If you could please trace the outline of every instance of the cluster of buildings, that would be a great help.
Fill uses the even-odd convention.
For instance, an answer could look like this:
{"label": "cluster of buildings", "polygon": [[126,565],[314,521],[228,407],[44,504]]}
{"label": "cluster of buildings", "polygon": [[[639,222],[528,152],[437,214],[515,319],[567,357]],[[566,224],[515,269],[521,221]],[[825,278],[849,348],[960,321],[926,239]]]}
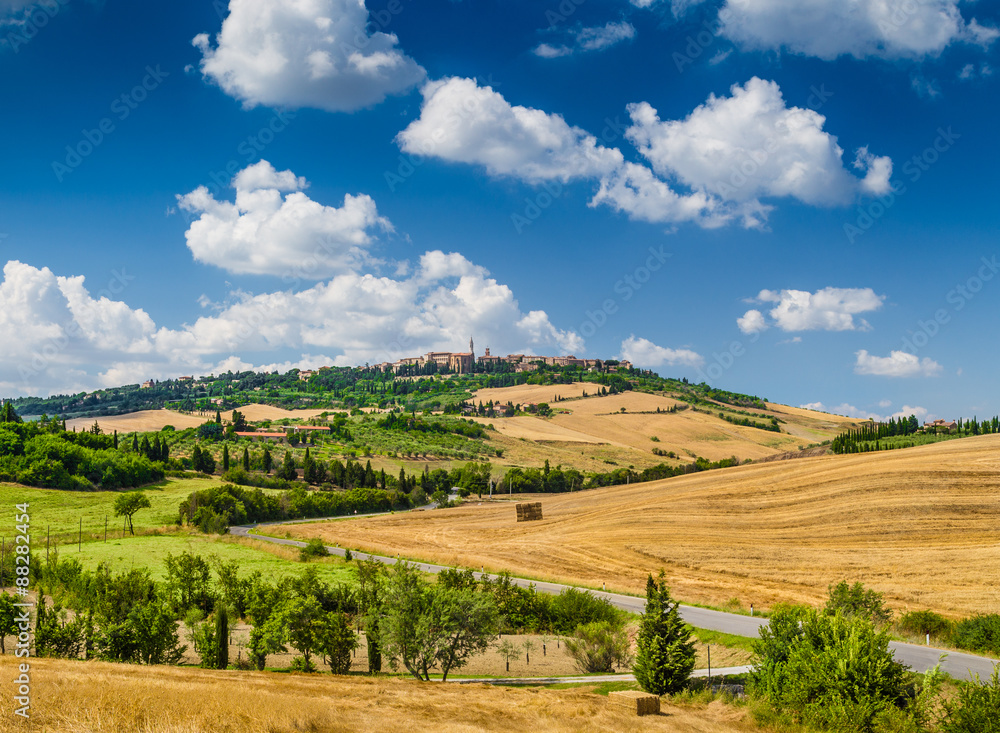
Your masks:
{"label": "cluster of buildings", "polygon": [[958,425],[956,421],[950,420],[938,419],[931,422],[925,422],[923,426],[925,430],[945,430],[950,432],[957,429]]}
{"label": "cluster of buildings", "polygon": [[[492,355],[488,346],[485,351],[485,355],[475,356],[473,339],[470,338],[469,352],[429,352],[421,356],[404,358],[394,362],[385,362],[379,365],[384,370],[392,369],[396,374],[411,366],[420,367],[433,362],[440,368],[445,368],[454,373],[472,373],[476,364],[483,367],[505,363],[512,364],[514,372],[524,372],[537,370],[539,362],[552,366],[573,366],[596,371],[602,369],[602,361],[597,359],[579,359],[572,355],[564,356],[546,356],[519,354],[509,354],[505,356]],[[633,366],[627,361],[623,361],[611,369],[629,369]]]}

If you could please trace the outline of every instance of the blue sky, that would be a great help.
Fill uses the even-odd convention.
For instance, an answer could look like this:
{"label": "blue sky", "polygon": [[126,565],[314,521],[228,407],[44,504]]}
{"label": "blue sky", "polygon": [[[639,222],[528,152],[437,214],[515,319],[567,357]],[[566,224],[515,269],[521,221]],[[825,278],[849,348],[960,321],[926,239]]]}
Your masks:
{"label": "blue sky", "polygon": [[0,263],[0,395],[50,394],[234,369],[375,363],[432,350],[459,350],[474,335],[478,350],[625,358],[661,373],[853,415],[981,416],[998,412],[995,319],[1000,298],[996,129],[1000,9],[988,2],[901,2],[820,0],[807,15],[794,0],[296,0],[121,2],[1,0],[0,81],[7,111],[0,122]]}

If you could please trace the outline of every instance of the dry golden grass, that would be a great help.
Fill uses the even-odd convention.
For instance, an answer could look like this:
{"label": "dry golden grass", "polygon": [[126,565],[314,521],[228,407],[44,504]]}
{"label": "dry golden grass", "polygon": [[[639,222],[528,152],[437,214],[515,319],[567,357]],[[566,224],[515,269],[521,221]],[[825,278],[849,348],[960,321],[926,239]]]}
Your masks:
{"label": "dry golden grass", "polygon": [[[196,427],[215,416],[214,411],[199,413],[182,413],[163,409],[142,411],[121,415],[100,417],[96,419],[104,432],[109,433],[116,430],[120,433],[157,431],[170,424],[179,430],[190,427]],[[262,404],[251,404],[239,408],[248,421],[291,419],[308,419],[320,415],[324,410],[290,410]],[[67,429],[85,430],[91,427],[96,420],[92,418],[77,418],[67,421]],[[227,421],[231,416],[231,410],[222,415]]]}
{"label": "dry golden grass", "polygon": [[[141,411],[117,416],[107,416],[96,418],[103,431],[109,433],[116,430],[120,433],[157,431],[168,425],[172,425],[179,430],[190,427],[196,427],[206,421],[207,417],[161,409]],[[67,429],[86,430],[93,425],[95,418],[76,418],[67,421]]]}
{"label": "dry golden grass", "polygon": [[830,583],[855,579],[885,593],[890,604],[899,609],[928,608],[951,615],[1000,612],[1000,436],[981,436],[903,450],[850,456],[829,456],[742,466],[643,484],[543,497],[544,521],[517,523],[510,502],[475,503],[459,508],[292,528],[296,536],[319,536],[346,546],[476,568],[506,569],[527,576],[640,593],[647,573],[664,568],[677,598],[718,605],[734,597],[762,608],[780,601],[820,603]]}
{"label": "dry golden grass", "polygon": [[571,384],[549,385],[519,385],[510,387],[483,389],[474,392],[472,398],[477,405],[480,401],[485,404],[490,400],[505,404],[509,401],[516,405],[527,402],[556,404],[556,397],[569,399],[583,396],[584,391],[589,395],[594,395],[602,386],[593,383],[575,382]]}
{"label": "dry golden grass", "polygon": [[[0,731],[30,731],[34,733],[292,733],[338,733],[350,731],[469,733],[476,731],[665,731],[695,733],[721,733],[758,730],[744,709],[717,704],[682,708],[665,703],[659,716],[637,717],[608,705],[606,698],[581,690],[545,690],[418,682],[394,678],[340,677],[139,666],[60,660],[32,659],[31,664],[31,719],[26,723],[8,712],[0,717]],[[14,679],[14,659],[9,655],[0,659],[0,673],[6,679]]]}
{"label": "dry golden grass", "polygon": [[[484,424],[492,424],[498,432],[494,439],[505,454],[503,462],[518,465],[538,465],[546,459],[553,465],[561,463],[585,470],[607,470],[607,461],[643,468],[663,462],[664,458],[653,453],[653,448],[676,453],[685,462],[699,455],[713,461],[733,456],[754,460],[797,450],[802,446],[831,438],[844,429],[843,419],[811,411],[774,405],[767,412],[753,411],[783,419],[782,434],[733,425],[712,414],[690,410],[668,413],[679,402],[667,396],[636,392],[627,392],[616,395],[571,400],[553,405],[562,412],[548,419],[525,416],[477,420]],[[503,394],[526,391],[528,387],[488,390],[494,398],[503,400]],[[530,390],[550,389],[554,387],[530,386]],[[574,387],[593,386],[576,383]]]}

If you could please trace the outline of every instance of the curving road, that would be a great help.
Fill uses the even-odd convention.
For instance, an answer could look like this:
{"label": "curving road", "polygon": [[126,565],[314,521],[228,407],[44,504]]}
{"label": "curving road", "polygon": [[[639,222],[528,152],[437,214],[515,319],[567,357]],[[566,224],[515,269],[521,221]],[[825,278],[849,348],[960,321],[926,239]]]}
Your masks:
{"label": "curving road", "polygon": [[[1000,660],[964,653],[893,641],[890,645],[896,659],[917,672],[926,672],[941,661],[941,670],[956,679],[971,679],[974,674],[984,680],[992,675],[994,667]],[[766,619],[757,618],[696,607],[681,605],[680,612],[684,621],[695,627],[758,639],[760,627],[769,623]],[[579,588],[608,601],[617,607],[635,614],[641,614],[645,608],[645,598]],[[282,545],[305,547],[305,542],[248,533],[253,528],[302,522],[280,522],[249,526],[235,526],[230,528],[230,533]],[[540,592],[556,595],[573,586],[513,577],[512,581],[522,587],[534,586]],[[404,558],[373,555],[353,550],[351,555],[357,559],[374,559],[387,564],[394,564]],[[414,561],[415,566],[423,572],[438,573],[448,567]],[[327,546],[330,553],[344,556],[345,548]],[[477,580],[490,573],[473,572]],[[349,517],[331,517],[327,519],[346,519]],[[310,521],[323,521],[321,517]]]}

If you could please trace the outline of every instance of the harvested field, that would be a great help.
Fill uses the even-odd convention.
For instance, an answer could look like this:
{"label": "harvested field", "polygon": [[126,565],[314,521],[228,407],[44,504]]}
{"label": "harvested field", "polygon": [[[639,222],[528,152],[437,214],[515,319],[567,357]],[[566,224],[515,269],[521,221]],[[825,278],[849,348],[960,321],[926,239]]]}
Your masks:
{"label": "harvested field", "polygon": [[[638,717],[607,705],[607,698],[582,690],[544,690],[416,681],[386,677],[312,675],[208,670],[45,659],[31,659],[31,720],[25,725],[9,713],[0,720],[0,731],[30,730],[39,733],[117,733],[122,730],[149,733],[255,733],[335,733],[372,730],[407,733],[428,730],[445,733],[476,731],[665,731],[695,733],[721,733],[762,730],[751,722],[746,709],[721,705],[680,707],[665,703],[659,716]],[[0,658],[0,673],[10,680],[16,676],[13,655]]]}
{"label": "harvested field", "polygon": [[160,431],[165,425],[171,425],[179,430],[190,427],[196,427],[206,421],[209,417],[160,409],[140,411],[123,415],[83,418],[77,418],[67,421],[67,429],[85,430],[90,428],[96,420],[106,434],[116,430],[120,433]]}
{"label": "harvested field", "polygon": [[566,399],[582,397],[584,392],[593,396],[602,386],[594,383],[575,382],[571,384],[547,385],[521,385],[509,387],[484,389],[479,390],[473,393],[473,399],[477,405],[481,401],[485,404],[490,400],[505,404],[509,401],[516,405],[528,402],[554,404],[557,396]]}
{"label": "harvested field", "polygon": [[[196,427],[215,416],[214,411],[202,413],[183,413],[161,409],[135,412],[123,415],[85,418],[77,418],[67,421],[67,429],[81,430],[90,428],[96,419],[104,432],[109,433],[116,430],[120,433],[160,431],[165,425],[171,425],[179,430],[190,427]],[[244,415],[248,421],[291,419],[308,419],[320,415],[324,410],[291,410],[260,404],[252,404],[238,408]],[[223,418],[228,421],[232,411],[224,411]]]}
{"label": "harvested field", "polygon": [[749,465],[642,484],[545,497],[542,521],[517,523],[509,502],[486,502],[453,509],[290,528],[295,536],[322,536],[328,543],[476,568],[507,569],[516,574],[617,590],[640,594],[647,574],[664,568],[676,596],[687,601],[720,605],[733,598],[763,609],[777,602],[821,602],[829,584],[844,580],[863,582],[884,594],[895,609],[932,609],[952,616],[1000,612],[1000,436],[989,435],[888,452],[814,458]]}

